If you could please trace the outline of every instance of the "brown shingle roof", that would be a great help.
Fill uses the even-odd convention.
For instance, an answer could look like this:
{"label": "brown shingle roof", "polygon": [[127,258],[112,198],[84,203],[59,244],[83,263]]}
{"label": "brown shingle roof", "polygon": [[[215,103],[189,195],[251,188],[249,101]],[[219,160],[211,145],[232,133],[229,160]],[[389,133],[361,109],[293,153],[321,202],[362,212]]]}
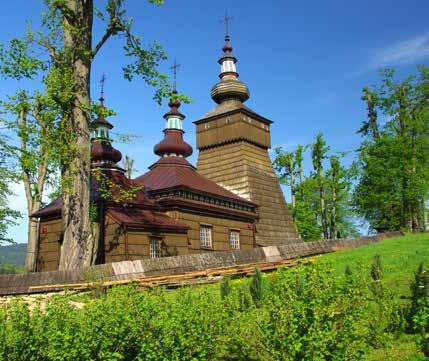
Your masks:
{"label": "brown shingle roof", "polygon": [[117,222],[130,226],[140,228],[145,228],[167,230],[181,231],[186,232],[189,227],[185,224],[176,220],[161,212],[154,211],[129,207],[117,207],[108,209],[108,214],[112,216]]}
{"label": "brown shingle roof", "polygon": [[214,118],[223,115],[227,113],[234,113],[239,111],[246,112],[251,116],[253,116],[258,119],[271,125],[272,121],[260,115],[242,103],[240,100],[231,99],[222,102],[213,109],[207,113],[200,119],[194,122],[196,124],[200,123],[210,118]]}
{"label": "brown shingle roof", "polygon": [[[131,189],[131,187],[138,187],[142,185],[135,184],[132,180],[128,179],[122,171],[115,169],[103,169],[102,171],[105,177],[106,177],[114,184],[120,186],[111,188],[110,191],[113,196],[117,196],[122,189]],[[57,215],[60,216],[62,207],[62,199],[58,198],[38,211],[32,214],[33,217],[45,217]],[[158,208],[156,202],[147,196],[144,189],[137,191],[135,198],[126,203],[134,204],[150,208]],[[91,201],[97,202],[101,200],[100,183],[97,179],[91,176]]]}
{"label": "brown shingle roof", "polygon": [[193,166],[183,158],[177,157],[167,157],[161,159],[150,168],[150,171],[135,179],[135,183],[144,185],[148,192],[154,192],[176,188],[183,188],[235,201],[239,203],[255,206],[255,204],[231,192],[212,181],[199,174]]}

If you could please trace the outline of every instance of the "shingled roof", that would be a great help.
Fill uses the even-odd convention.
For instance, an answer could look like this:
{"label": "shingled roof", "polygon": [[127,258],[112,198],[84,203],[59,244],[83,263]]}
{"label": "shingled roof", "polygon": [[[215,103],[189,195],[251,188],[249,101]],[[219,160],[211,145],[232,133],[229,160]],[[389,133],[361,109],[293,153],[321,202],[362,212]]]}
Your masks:
{"label": "shingled roof", "polygon": [[199,174],[196,170],[186,159],[179,157],[167,157],[161,159],[150,167],[150,171],[134,180],[137,184],[142,184],[148,192],[158,192],[164,190],[175,189],[180,188],[195,191],[199,193],[206,194],[248,205],[255,207],[257,205],[247,200],[224,188],[212,181]]}
{"label": "shingled roof", "polygon": [[156,229],[186,232],[189,227],[185,224],[174,219],[165,214],[165,213],[131,207],[116,207],[108,209],[108,214],[119,223],[126,225],[130,227]]}

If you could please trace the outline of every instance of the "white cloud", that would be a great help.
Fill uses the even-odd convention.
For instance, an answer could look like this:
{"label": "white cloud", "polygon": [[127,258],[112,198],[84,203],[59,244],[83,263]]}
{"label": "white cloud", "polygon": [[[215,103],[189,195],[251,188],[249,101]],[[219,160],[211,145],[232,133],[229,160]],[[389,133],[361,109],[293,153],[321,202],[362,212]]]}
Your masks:
{"label": "white cloud", "polygon": [[428,57],[429,57],[429,32],[421,35],[405,40],[396,43],[379,50],[375,52],[371,60],[371,64],[373,68],[383,67],[397,65],[413,64],[418,62]]}
{"label": "white cloud", "polygon": [[429,57],[429,32],[404,40],[400,41],[379,49],[373,51],[366,64],[360,69],[351,74],[352,77],[361,75],[369,71],[375,70],[386,67],[390,67],[403,65],[416,64],[416,65]]}

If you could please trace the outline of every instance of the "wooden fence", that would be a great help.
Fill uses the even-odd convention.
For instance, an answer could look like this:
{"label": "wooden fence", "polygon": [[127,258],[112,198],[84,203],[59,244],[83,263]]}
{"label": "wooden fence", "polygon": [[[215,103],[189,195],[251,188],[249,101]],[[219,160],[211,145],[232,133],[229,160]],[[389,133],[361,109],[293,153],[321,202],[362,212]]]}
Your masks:
{"label": "wooden fence", "polygon": [[374,243],[386,238],[401,235],[398,231],[371,236],[352,239],[324,240],[313,242],[302,242],[281,246],[273,246],[257,248],[249,250],[236,250],[229,252],[209,252],[198,254],[130,261],[125,261],[93,266],[86,270],[58,271],[11,275],[0,275],[0,295],[11,295],[37,293],[64,289],[64,285],[70,285],[89,282],[93,279],[108,281],[113,281],[148,278],[157,276],[176,275],[212,269],[252,264],[256,266],[259,264],[276,263],[297,258],[326,253],[346,248],[352,248]]}

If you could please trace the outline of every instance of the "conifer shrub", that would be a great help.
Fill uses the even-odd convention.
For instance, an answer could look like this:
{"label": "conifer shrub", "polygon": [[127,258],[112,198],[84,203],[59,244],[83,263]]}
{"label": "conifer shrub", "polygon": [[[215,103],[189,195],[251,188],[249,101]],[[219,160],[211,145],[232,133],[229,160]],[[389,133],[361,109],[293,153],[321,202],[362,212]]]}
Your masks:
{"label": "conifer shrub", "polygon": [[225,277],[221,280],[220,287],[220,291],[221,299],[224,300],[226,299],[231,292],[230,282],[230,278],[229,277]]}
{"label": "conifer shrub", "polygon": [[256,307],[258,308],[262,307],[263,297],[264,296],[262,272],[258,269],[256,268],[254,273],[251,279],[250,288],[250,293],[252,297],[252,299]]}
{"label": "conifer shrub", "polygon": [[429,356],[429,274],[423,263],[420,263],[414,275],[414,279],[410,286],[411,294],[411,300],[407,315],[407,322],[408,330],[418,333],[418,345],[425,356]]}

